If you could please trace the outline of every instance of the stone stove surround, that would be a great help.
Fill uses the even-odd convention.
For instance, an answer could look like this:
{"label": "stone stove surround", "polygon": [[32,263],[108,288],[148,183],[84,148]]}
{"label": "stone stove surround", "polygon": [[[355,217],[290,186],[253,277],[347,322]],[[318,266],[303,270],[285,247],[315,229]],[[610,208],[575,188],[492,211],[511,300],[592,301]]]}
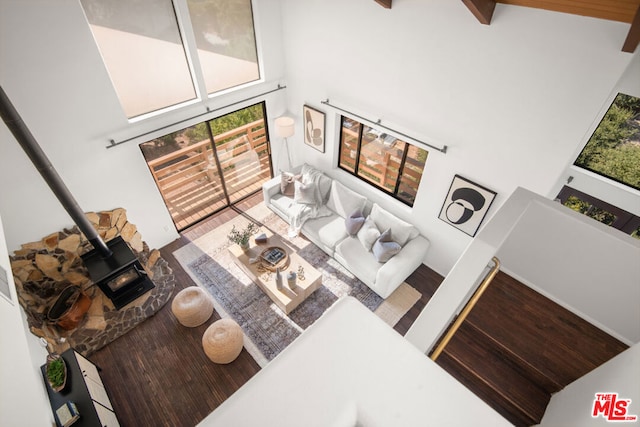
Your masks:
{"label": "stone stove surround", "polygon": [[[130,246],[156,287],[119,310],[114,305],[90,279],[87,271],[82,262],[81,256],[94,248],[77,227],[50,234],[39,241],[23,244],[10,258],[19,302],[26,315],[30,331],[36,336],[45,338],[53,351],[61,352],[70,347],[87,356],[130,330],[163,307],[172,295],[175,283],[173,274],[166,261],[161,258],[158,250],[150,250],[135,226],[127,220],[125,209],[120,208],[110,211],[85,214],[103,240],[108,241],[120,235]],[[48,308],[67,285],[79,286],[93,301],[86,316],[73,331],[65,331],[48,322],[46,315]]]}

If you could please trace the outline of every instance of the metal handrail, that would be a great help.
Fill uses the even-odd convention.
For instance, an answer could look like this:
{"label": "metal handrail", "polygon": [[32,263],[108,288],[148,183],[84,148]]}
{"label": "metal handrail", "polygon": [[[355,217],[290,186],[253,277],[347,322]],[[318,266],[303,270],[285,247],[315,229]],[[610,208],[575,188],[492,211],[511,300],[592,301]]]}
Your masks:
{"label": "metal handrail", "polygon": [[494,266],[490,270],[485,277],[472,296],[468,301],[456,319],[440,342],[430,356],[433,361],[437,359],[453,336],[457,331],[484,292],[498,272],[500,267],[500,262],[497,257],[493,257]]}

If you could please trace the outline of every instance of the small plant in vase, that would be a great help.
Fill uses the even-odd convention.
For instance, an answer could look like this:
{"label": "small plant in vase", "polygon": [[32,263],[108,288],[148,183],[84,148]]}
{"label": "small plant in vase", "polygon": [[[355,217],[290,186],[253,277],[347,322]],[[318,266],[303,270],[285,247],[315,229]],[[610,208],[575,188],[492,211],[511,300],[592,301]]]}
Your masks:
{"label": "small plant in vase", "polygon": [[49,355],[47,358],[46,371],[47,379],[52,389],[57,392],[61,391],[65,387],[66,381],[66,365],[64,359],[58,355]]}
{"label": "small plant in vase", "polygon": [[242,249],[247,250],[249,247],[249,240],[252,235],[260,229],[254,222],[250,222],[245,229],[238,230],[234,224],[231,231],[228,236],[230,242],[238,244]]}

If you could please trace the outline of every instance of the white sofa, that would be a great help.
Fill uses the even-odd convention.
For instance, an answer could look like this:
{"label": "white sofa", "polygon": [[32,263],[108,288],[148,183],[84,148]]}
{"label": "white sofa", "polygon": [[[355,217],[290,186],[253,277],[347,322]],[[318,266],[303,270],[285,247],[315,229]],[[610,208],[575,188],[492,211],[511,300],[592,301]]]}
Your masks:
{"label": "white sofa", "polygon": [[[423,263],[430,242],[412,225],[396,217],[375,203],[371,204],[366,197],[321,173],[316,181],[322,205],[321,214],[317,217],[305,220],[300,230],[302,234],[345,267],[381,297],[386,298],[417,268]],[[301,206],[296,201],[296,195],[283,195],[282,177],[279,175],[263,184],[264,201],[268,207],[290,224],[293,213]],[[377,230],[379,235],[388,229],[393,242],[388,244],[399,251],[387,259],[388,254],[379,255],[382,242],[374,242]],[[366,220],[356,234],[351,235],[347,232],[346,219],[356,210],[361,210]],[[312,167],[305,165],[294,169],[302,183],[310,171],[316,171]],[[387,260],[379,263],[379,259]]]}

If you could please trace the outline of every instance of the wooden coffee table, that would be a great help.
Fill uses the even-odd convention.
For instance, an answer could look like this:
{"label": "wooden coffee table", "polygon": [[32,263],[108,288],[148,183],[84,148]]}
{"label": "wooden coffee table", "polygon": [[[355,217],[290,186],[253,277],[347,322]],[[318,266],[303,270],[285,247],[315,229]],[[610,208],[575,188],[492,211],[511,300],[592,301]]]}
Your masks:
{"label": "wooden coffee table", "polygon": [[[267,236],[267,242],[262,244],[256,244],[253,238],[251,238],[249,250],[245,251],[237,244],[231,245],[228,250],[236,263],[270,298],[287,315],[322,285],[322,274],[296,253],[283,239],[267,230],[261,229]],[[288,262],[280,272],[282,279],[282,289],[278,289],[276,285],[276,273],[265,268],[262,260],[251,264],[249,259],[257,257],[267,248],[273,246],[283,248],[287,252]],[[297,279],[294,289],[289,289],[287,281],[287,274],[290,270],[297,273],[300,266],[304,272],[304,280]]]}

